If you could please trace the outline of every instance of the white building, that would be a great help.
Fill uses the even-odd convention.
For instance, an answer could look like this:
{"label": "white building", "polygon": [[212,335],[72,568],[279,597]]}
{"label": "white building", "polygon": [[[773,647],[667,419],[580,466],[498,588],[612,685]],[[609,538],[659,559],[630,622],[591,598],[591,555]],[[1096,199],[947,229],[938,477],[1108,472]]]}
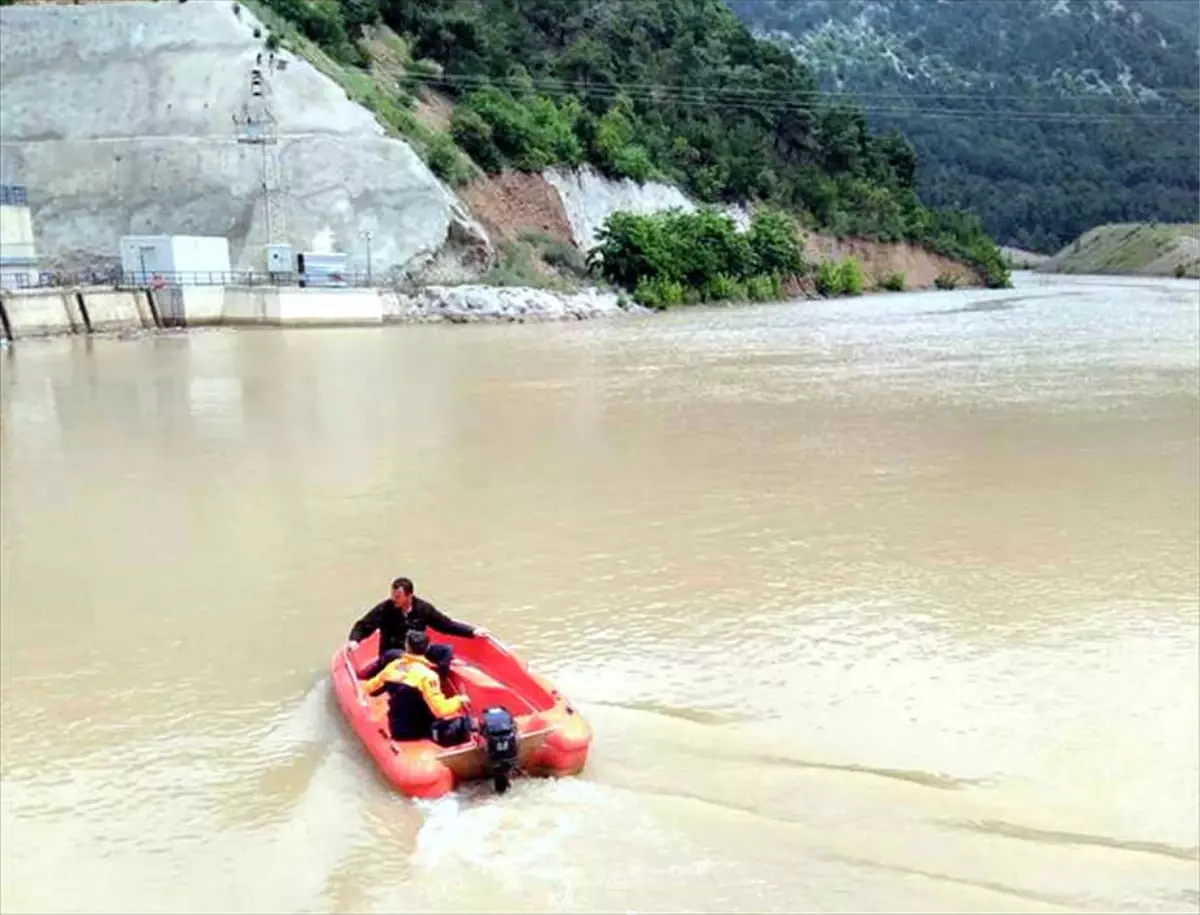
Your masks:
{"label": "white building", "polygon": [[123,236],[120,241],[121,262],[124,281],[129,284],[142,285],[158,284],[171,286],[204,285],[219,285],[230,282],[232,271],[228,239],[224,237],[162,235],[158,236]]}
{"label": "white building", "polygon": [[20,185],[0,185],[0,286],[11,290],[37,284],[39,275],[31,212],[27,202],[27,189]]}

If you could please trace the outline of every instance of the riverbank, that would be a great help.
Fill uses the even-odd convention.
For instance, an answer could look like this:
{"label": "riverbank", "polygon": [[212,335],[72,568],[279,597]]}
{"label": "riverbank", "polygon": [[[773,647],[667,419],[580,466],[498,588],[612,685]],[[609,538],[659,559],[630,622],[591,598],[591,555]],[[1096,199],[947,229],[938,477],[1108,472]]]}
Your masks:
{"label": "riverbank", "polygon": [[[466,284],[423,287],[413,291],[372,288],[325,289],[257,286],[193,286],[156,289],[95,287],[42,289],[0,294],[0,338],[6,341],[77,334],[118,333],[213,327],[342,327],[445,323],[545,323],[655,314],[655,310],[641,306],[630,296],[592,287],[570,292],[536,288]],[[787,285],[785,300],[837,298],[819,295],[811,277]],[[876,285],[864,289],[865,294],[888,292],[918,292],[928,288],[891,289]],[[715,305],[748,305],[757,303],[737,301],[707,303]]]}
{"label": "riverbank", "polygon": [[203,286],[140,289],[85,288],[37,290],[0,294],[0,336],[7,340],[46,336],[223,326],[303,327],[430,323],[537,322],[584,320],[627,314],[646,314],[647,310],[614,293],[592,288],[570,293],[539,289],[465,285],[424,287],[412,293],[379,288],[324,289],[289,287]]}
{"label": "riverbank", "polygon": [[1041,273],[1150,276],[1185,278],[1200,278],[1200,224],[1115,224],[1100,226],[1089,231],[1056,254],[1033,268]]}

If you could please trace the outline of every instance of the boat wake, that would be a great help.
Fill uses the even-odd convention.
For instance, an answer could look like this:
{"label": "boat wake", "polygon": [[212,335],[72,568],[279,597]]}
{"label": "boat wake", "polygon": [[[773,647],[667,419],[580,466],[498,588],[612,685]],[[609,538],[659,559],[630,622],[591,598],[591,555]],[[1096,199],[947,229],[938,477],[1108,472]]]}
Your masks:
{"label": "boat wake", "polygon": [[293,754],[298,749],[311,744],[330,744],[346,735],[341,727],[328,675],[321,673],[313,684],[296,704],[286,706],[269,722],[261,744],[263,750],[270,755]]}

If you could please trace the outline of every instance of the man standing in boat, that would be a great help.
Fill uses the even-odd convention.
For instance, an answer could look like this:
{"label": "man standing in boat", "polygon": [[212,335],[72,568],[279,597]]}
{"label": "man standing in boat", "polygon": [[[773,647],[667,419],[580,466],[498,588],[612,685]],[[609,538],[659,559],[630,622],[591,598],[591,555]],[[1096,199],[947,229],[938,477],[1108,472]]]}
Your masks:
{"label": "man standing in boat", "polygon": [[401,656],[404,652],[406,635],[410,629],[427,629],[444,634],[468,638],[482,638],[488,635],[485,629],[453,620],[428,601],[414,595],[414,584],[408,577],[399,577],[392,582],[391,597],[379,603],[354,624],[348,636],[351,649],[378,629],[380,633],[379,645],[380,657],[365,673],[366,678],[376,676],[387,664]]}

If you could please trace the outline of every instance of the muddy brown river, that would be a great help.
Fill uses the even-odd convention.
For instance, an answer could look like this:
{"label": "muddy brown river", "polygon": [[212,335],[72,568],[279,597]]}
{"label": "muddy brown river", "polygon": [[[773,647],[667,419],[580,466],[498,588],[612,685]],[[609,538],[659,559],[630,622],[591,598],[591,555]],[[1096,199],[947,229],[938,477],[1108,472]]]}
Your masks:
{"label": "muddy brown river", "polygon": [[[20,341],[0,354],[1,562],[0,575],[0,907],[9,912],[399,912],[1196,911],[1200,906],[1200,367],[1200,290],[1195,282],[1018,277],[1015,289],[888,295],[561,325],[201,332],[134,339]],[[587,771],[577,779],[521,782],[505,797],[474,789],[434,802],[409,802],[388,789],[341,720],[328,683],[328,659],[355,619],[402,573],[446,612],[493,630],[577,701],[597,733]]]}

